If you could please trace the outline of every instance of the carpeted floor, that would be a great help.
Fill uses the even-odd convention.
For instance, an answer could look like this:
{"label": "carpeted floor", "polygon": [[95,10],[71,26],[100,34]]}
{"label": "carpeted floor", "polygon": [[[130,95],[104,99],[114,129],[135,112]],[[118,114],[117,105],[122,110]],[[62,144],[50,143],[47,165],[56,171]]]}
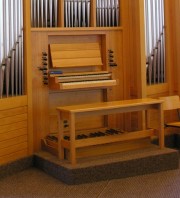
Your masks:
{"label": "carpeted floor", "polygon": [[56,179],[35,168],[31,168],[16,174],[10,176],[5,178],[0,178],[0,198],[65,198],[180,198],[180,169],[168,171],[146,175],[122,179],[113,180],[109,181],[105,181],[87,184],[77,185],[67,185]]}

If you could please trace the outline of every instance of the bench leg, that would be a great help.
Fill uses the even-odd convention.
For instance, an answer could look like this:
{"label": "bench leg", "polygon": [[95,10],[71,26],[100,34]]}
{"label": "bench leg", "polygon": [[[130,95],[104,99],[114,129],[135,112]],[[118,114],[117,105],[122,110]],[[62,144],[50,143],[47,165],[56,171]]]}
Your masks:
{"label": "bench leg", "polygon": [[69,122],[70,126],[70,160],[73,166],[74,165],[76,164],[76,154],[75,139],[75,115],[72,113],[70,116],[70,124]]}

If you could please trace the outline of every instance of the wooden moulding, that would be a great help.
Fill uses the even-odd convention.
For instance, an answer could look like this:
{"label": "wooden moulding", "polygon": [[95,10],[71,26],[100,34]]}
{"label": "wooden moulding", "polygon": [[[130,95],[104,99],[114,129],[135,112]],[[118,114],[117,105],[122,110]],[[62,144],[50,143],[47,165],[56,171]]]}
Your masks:
{"label": "wooden moulding", "polygon": [[[82,158],[92,156],[96,156],[114,153],[139,149],[146,148],[152,146],[150,138],[141,138],[143,139],[129,140],[131,141],[118,142],[107,144],[90,146],[82,148],[77,148],[76,151],[77,158]],[[57,142],[52,143],[52,141],[50,144],[44,139],[41,141],[42,149],[58,157],[58,146]],[[68,149],[65,149],[65,158],[68,159],[70,154]]]}
{"label": "wooden moulding", "polygon": [[77,82],[65,83],[57,82],[57,77],[51,77],[50,75],[49,80],[49,86],[51,90],[71,90],[78,89],[101,88],[105,88],[117,85],[117,81],[112,79],[105,80],[87,81],[81,83]]}

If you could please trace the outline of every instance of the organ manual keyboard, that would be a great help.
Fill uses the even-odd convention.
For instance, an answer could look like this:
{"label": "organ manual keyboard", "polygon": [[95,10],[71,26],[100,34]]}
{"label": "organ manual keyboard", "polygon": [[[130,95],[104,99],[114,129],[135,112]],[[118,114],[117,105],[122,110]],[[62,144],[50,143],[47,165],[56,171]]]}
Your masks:
{"label": "organ manual keyboard", "polygon": [[116,80],[114,80],[112,79],[112,75],[110,72],[104,71],[101,71],[97,72],[88,72],[74,73],[55,75],[57,74],[50,75],[50,76],[55,82],[55,83],[59,84],[59,89],[64,89],[62,90],[69,89],[78,89],[82,88],[101,87],[105,87],[112,86],[116,85]]}

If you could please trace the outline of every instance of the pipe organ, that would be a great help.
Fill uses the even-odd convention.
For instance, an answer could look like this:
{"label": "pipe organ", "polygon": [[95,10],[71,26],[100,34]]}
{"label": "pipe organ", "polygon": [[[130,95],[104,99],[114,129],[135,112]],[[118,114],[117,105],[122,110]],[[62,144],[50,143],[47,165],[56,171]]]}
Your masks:
{"label": "pipe organ", "polygon": [[[146,58],[147,84],[149,85],[166,82],[166,76],[164,46],[164,23],[163,0],[152,1],[148,0],[142,1],[122,0],[19,0],[0,0],[0,97],[2,102],[1,109],[1,116],[0,129],[6,125],[5,119],[9,124],[9,117],[12,117],[12,126],[16,121],[17,127],[11,136],[14,142],[10,146],[10,150],[13,154],[19,152],[19,146],[23,151],[23,156],[40,150],[42,146],[55,148],[54,143],[58,140],[59,122],[57,109],[72,105],[78,106],[90,104],[94,105],[98,103],[103,105],[110,102],[132,98],[139,98],[146,95],[155,96],[160,89],[153,94],[154,88],[150,86],[147,95],[145,82],[144,61],[144,40],[141,29],[144,25],[142,10],[145,2],[146,24]],[[76,140],[82,140],[93,137],[100,138],[104,137],[105,143],[113,135],[125,134],[132,129],[138,129],[141,120],[136,113],[123,113],[111,114],[111,109],[107,115],[95,114],[87,118],[83,116],[71,125],[66,114],[61,122],[63,130],[64,140],[70,141],[69,131],[71,126],[76,126],[77,134],[75,134]],[[116,150],[119,146],[123,148],[138,148],[149,143],[149,138],[142,141],[138,140],[119,144],[111,144],[108,148],[101,144],[96,147],[102,151]],[[167,82],[161,94],[166,94],[174,91]],[[23,135],[22,146],[18,144],[14,152],[14,145],[21,135]],[[5,141],[1,137],[11,133],[8,128],[0,134],[0,142]],[[79,152],[89,153],[89,147]],[[167,4],[174,6],[175,3],[171,4],[166,1]],[[177,70],[175,65],[172,72]],[[8,112],[8,117],[4,114],[4,112]],[[95,154],[97,150],[91,148]],[[9,140],[5,146],[8,148]],[[150,131],[147,136],[152,136]],[[6,162],[10,159],[8,155]],[[23,126],[23,130],[18,129]]]}
{"label": "pipe organ", "polygon": [[[58,120],[56,108],[59,106],[83,104],[123,99],[123,73],[121,72],[123,68],[122,59],[122,29],[119,25],[120,15],[119,7],[120,1],[114,0],[112,5],[109,0],[108,7],[98,7],[96,10],[96,4],[103,1],[70,1],[66,0],[57,2],[58,7],[57,28],[35,27],[33,24],[31,29],[32,57],[33,87],[33,101],[34,129],[35,149],[39,150],[41,146],[41,140],[50,135],[58,133]],[[123,122],[123,115],[106,116],[98,115],[90,118],[83,118],[77,121],[77,130],[94,129],[105,127],[120,127]],[[31,1],[31,8],[34,8],[34,3],[38,5],[37,1]],[[107,22],[103,25],[99,23],[99,18]],[[97,9],[102,11],[101,16],[96,15]],[[34,11],[31,10],[32,21],[34,21]],[[64,119],[64,126],[68,130],[68,124]],[[38,17],[36,12],[36,23],[42,17]],[[76,9],[76,2],[81,10]],[[107,26],[103,31],[100,26]],[[53,17],[52,24],[57,20]],[[109,24],[106,20],[112,21]],[[54,5],[55,1],[50,1]],[[44,18],[47,15],[43,13]]]}

